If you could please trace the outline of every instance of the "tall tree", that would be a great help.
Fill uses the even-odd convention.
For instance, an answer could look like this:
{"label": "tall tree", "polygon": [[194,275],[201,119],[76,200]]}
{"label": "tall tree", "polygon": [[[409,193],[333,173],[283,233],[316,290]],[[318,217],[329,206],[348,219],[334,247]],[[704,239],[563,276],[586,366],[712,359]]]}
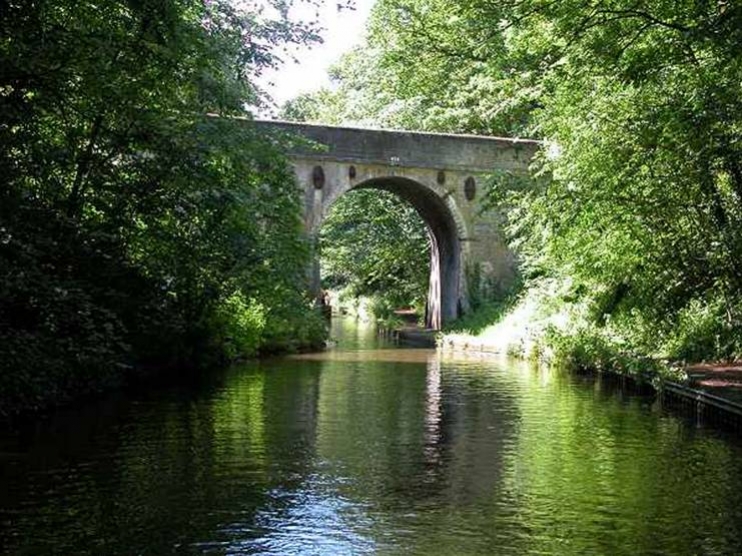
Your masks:
{"label": "tall tree", "polygon": [[[239,352],[288,342],[292,327],[307,341],[308,316],[301,312],[305,249],[299,235],[299,203],[295,184],[275,143],[257,134],[247,120],[234,120],[260,99],[254,76],[275,63],[274,46],[287,42],[303,43],[317,39],[315,27],[288,20],[288,5],[280,0],[252,10],[224,0],[27,0],[0,0],[0,171],[4,180],[0,195],[0,358],[6,395],[18,406],[34,404],[120,379],[122,368],[133,363],[192,361],[213,348]],[[294,325],[288,307],[296,309]]]}
{"label": "tall tree", "polygon": [[382,297],[395,308],[414,305],[424,306],[428,287],[430,251],[425,224],[412,207],[391,193],[373,190],[359,190],[348,194],[336,202],[324,224],[320,236],[323,281],[326,288],[346,288],[354,296]]}

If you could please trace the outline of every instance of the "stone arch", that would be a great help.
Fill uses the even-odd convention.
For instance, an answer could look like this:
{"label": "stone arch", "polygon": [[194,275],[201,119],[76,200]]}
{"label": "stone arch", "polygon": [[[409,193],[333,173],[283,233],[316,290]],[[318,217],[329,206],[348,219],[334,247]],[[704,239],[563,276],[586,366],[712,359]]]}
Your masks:
{"label": "stone arch", "polygon": [[[313,255],[307,277],[310,291],[317,296],[320,290],[318,261],[315,252],[317,234],[327,211],[335,200],[350,189],[364,185],[390,189],[403,196],[410,195],[419,203],[418,209],[427,213],[433,222],[444,222],[433,237],[440,245],[443,291],[440,323],[444,323],[469,308],[469,276],[465,276],[464,267],[480,268],[479,285],[486,283],[503,292],[514,282],[516,262],[501,233],[503,212],[483,210],[483,196],[477,193],[477,180],[495,170],[527,177],[534,156],[543,145],[537,140],[356,128],[274,121],[249,121],[267,135],[282,138],[293,137],[286,145],[286,152],[294,168],[304,203],[304,227]],[[458,275],[451,271],[458,266]]]}
{"label": "stone arch", "polygon": [[[335,193],[326,210],[338,199],[348,192],[361,189],[374,189],[387,191],[396,195],[413,206],[427,227],[431,248],[430,274],[428,296],[426,307],[426,326],[439,330],[443,324],[457,317],[461,303],[462,252],[459,239],[461,234],[462,219],[455,209],[450,198],[413,179],[400,176],[381,176],[366,179]],[[321,221],[316,224],[321,226]]]}

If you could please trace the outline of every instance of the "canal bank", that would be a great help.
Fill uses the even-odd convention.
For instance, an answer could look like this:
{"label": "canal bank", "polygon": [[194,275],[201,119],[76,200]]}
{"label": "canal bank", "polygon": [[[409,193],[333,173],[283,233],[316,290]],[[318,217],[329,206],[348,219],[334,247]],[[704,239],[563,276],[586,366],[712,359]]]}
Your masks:
{"label": "canal bank", "polygon": [[699,422],[708,422],[734,428],[738,431],[742,431],[742,362],[732,362],[730,363],[707,363],[691,365],[684,368],[688,378],[682,383],[666,380],[661,383],[662,393],[667,399],[669,403],[676,403],[695,413]]}
{"label": "canal bank", "polygon": [[[653,388],[662,402],[671,407],[693,417],[698,424],[705,424],[733,429],[738,432],[742,432],[742,362],[718,363],[705,363],[669,366],[670,372],[663,373],[656,370],[657,364],[653,361],[642,368],[643,359],[627,357],[626,360],[633,360],[631,365],[606,365],[584,369],[590,372],[612,375],[625,378],[645,384]],[[484,338],[462,334],[438,334],[437,343],[439,349],[457,352],[487,354],[492,356],[507,355],[523,358],[524,350],[523,346],[514,346],[498,342],[493,342],[491,338]]]}

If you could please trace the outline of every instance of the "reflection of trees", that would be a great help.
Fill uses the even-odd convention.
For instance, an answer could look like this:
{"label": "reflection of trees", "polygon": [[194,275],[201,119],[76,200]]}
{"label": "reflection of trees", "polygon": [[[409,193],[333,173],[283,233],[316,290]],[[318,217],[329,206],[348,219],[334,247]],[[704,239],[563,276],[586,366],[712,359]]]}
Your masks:
{"label": "reflection of trees", "polygon": [[506,373],[515,382],[509,389],[518,396],[520,420],[517,443],[507,451],[502,488],[489,507],[492,528],[504,524],[513,534],[511,543],[522,553],[636,554],[654,550],[658,553],[679,554],[704,552],[711,546],[723,553],[740,544],[739,534],[728,523],[740,523],[741,511],[728,498],[730,484],[740,484],[730,445],[709,439],[698,441],[687,437],[688,430],[673,419],[659,419],[649,414],[638,398],[627,397],[613,385],[588,380],[581,384],[573,377],[548,372],[524,371]]}
{"label": "reflection of trees", "polygon": [[471,504],[491,496],[501,479],[502,461],[512,440],[519,417],[518,400],[510,396],[507,386],[508,377],[502,373],[491,372],[490,363],[468,361],[451,361],[444,364],[444,372],[443,438],[446,451],[448,491],[446,497],[450,504],[459,505]]}
{"label": "reflection of trees", "polygon": [[[200,385],[197,391],[186,390],[124,405],[113,420],[103,406],[99,418],[87,414],[64,423],[54,434],[75,440],[74,450],[61,443],[51,452],[52,438],[39,438],[42,448],[31,451],[25,473],[19,473],[14,488],[18,506],[35,507],[14,522],[13,552],[35,554],[51,550],[60,553],[169,553],[177,544],[184,547],[195,542],[241,541],[263,533],[252,525],[256,512],[272,505],[271,492],[282,487],[282,482],[306,474],[312,451],[317,374],[313,371],[288,373],[245,367],[226,374],[223,385]],[[4,498],[0,508],[8,510],[8,498]],[[286,456],[299,443],[303,448]]]}
{"label": "reflection of trees", "polygon": [[[408,492],[408,510],[386,518],[397,531],[416,531],[411,541],[400,535],[400,541],[414,545],[412,552],[423,554],[489,554],[494,552],[545,553],[636,554],[650,552],[679,554],[735,552],[739,548],[742,514],[736,493],[742,484],[738,452],[731,444],[709,437],[693,438],[694,432],[672,418],[660,418],[649,413],[648,404],[609,385],[507,363],[510,368],[492,371],[492,364],[444,362],[440,364],[441,428],[428,438],[440,433],[434,487],[429,491]],[[435,388],[438,365],[428,365],[428,404],[425,425],[435,422],[430,416],[436,414]]]}
{"label": "reflection of trees", "polygon": [[425,403],[426,371],[424,364],[392,361],[374,361],[371,351],[368,359],[357,361],[329,361],[324,365],[320,386],[317,445],[319,457],[331,463],[338,474],[354,478],[353,489],[356,493],[376,501],[381,497],[404,491],[424,460]]}
{"label": "reflection of trees", "polygon": [[238,551],[264,550],[399,553],[403,548],[421,554],[560,553],[620,554],[649,553],[735,553],[742,543],[742,467],[739,445],[650,412],[649,404],[603,383],[511,365],[493,369],[493,363],[424,357],[425,351],[362,351],[359,356],[266,361],[227,373],[219,385],[163,395],[63,422],[38,437],[38,448],[2,448],[8,452],[23,451],[24,458],[0,461],[5,483],[0,500],[0,539],[10,553],[168,553],[175,545]]}
{"label": "reflection of trees", "polygon": [[[443,361],[435,353],[425,362],[409,362],[401,352],[396,360],[334,362],[323,369],[320,392],[317,450],[320,458],[331,466],[333,472],[348,479],[337,489],[341,495],[368,505],[368,515],[373,517],[370,532],[383,548],[388,541],[400,541],[394,536],[401,531],[414,531],[414,538],[406,541],[428,547],[423,537],[435,538],[446,544],[445,535],[453,539],[461,515],[476,514],[483,501],[490,500],[501,478],[503,447],[512,441],[516,419],[507,419],[502,416],[518,414],[512,400],[502,396],[494,383],[503,379],[479,367],[462,366]],[[441,553],[433,541],[429,547],[432,554]]]}

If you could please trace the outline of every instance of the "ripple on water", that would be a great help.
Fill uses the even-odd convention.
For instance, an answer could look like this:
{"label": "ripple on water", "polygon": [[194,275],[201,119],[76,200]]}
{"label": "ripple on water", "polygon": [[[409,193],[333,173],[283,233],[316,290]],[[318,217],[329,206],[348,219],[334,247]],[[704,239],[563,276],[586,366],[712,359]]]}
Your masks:
{"label": "ripple on water", "polygon": [[370,349],[374,336],[355,335],[352,345],[329,352],[260,361],[209,376],[201,384],[122,398],[59,415],[43,423],[0,436],[0,547],[13,554],[182,554],[734,554],[742,551],[742,451],[736,438],[693,427],[659,410],[651,396],[634,394],[600,378],[570,376],[509,361],[415,349]]}

